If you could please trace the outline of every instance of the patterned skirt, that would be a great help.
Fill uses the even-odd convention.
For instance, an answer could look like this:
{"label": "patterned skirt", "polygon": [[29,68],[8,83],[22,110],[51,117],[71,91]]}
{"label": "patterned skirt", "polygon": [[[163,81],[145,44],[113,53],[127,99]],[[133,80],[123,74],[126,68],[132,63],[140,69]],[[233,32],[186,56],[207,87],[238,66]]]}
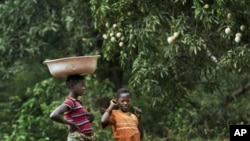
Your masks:
{"label": "patterned skirt", "polygon": [[91,136],[87,136],[81,133],[77,132],[71,132],[73,133],[69,133],[67,140],[68,141],[92,141],[96,140],[96,135],[94,134]]}

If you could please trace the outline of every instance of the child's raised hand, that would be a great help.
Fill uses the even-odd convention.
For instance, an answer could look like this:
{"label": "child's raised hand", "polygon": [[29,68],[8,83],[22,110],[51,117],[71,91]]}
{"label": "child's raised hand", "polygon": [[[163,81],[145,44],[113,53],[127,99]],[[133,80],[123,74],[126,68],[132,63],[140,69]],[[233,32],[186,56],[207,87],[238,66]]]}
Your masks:
{"label": "child's raised hand", "polygon": [[116,106],[118,104],[116,100],[112,99],[110,102],[111,107],[112,106]]}
{"label": "child's raised hand", "polygon": [[109,107],[104,111],[110,113],[115,106],[118,105],[117,101],[113,99],[111,101],[110,99],[110,103]]}
{"label": "child's raised hand", "polygon": [[141,109],[137,107],[133,107],[135,111],[135,113],[138,117],[139,116],[142,114],[142,109]]}

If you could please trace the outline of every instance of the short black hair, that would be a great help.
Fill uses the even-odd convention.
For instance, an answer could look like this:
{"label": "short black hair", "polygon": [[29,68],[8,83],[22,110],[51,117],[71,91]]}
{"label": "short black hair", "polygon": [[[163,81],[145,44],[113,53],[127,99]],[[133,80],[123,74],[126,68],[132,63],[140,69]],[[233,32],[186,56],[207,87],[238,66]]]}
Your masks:
{"label": "short black hair", "polygon": [[80,75],[76,74],[78,75],[71,75],[67,76],[66,83],[66,84],[69,89],[71,88],[80,81],[84,80],[84,77]]}
{"label": "short black hair", "polygon": [[129,93],[130,97],[132,97],[132,95],[130,91],[128,89],[124,88],[120,88],[119,90],[118,88],[117,95],[117,99],[119,99],[120,95],[120,94],[125,93]]}

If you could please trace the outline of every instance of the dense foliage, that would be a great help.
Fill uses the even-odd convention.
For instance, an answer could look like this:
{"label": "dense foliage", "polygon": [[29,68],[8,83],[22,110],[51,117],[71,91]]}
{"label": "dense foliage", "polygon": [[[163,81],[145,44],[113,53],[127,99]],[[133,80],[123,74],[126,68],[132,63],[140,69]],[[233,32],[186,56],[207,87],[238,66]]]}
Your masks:
{"label": "dense foliage", "polygon": [[0,137],[5,140],[30,141],[38,140],[42,141],[51,140],[55,141],[65,140],[68,132],[64,126],[51,121],[48,116],[52,109],[59,105],[67,94],[63,78],[54,78],[49,74],[47,66],[43,64],[43,60],[74,56],[99,54],[103,57],[98,62],[98,68],[96,72],[86,77],[87,93],[82,99],[84,103],[95,115],[94,128],[100,140],[109,140],[112,136],[110,129],[101,129],[99,121],[101,115],[100,108],[106,106],[109,98],[113,98],[116,90],[121,87],[127,87],[133,91],[133,104],[144,109],[143,120],[145,135],[145,139],[150,141],[173,140],[219,140],[228,139],[229,135],[228,130],[230,124],[249,124],[250,118],[249,107],[249,93],[250,83],[248,74],[250,53],[249,46],[250,1],[246,0],[138,0],[74,0],[70,1],[64,0],[51,1],[47,0],[5,0],[0,2],[0,31],[1,35],[0,40],[0,85],[1,96],[0,106],[2,110],[0,114],[1,130]]}

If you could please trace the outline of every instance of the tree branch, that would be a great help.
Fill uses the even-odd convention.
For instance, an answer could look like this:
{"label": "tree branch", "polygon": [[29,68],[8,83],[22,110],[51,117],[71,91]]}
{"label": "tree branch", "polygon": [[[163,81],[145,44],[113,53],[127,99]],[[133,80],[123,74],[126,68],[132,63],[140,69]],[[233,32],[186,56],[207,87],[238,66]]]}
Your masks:
{"label": "tree branch", "polygon": [[250,82],[248,82],[248,83],[234,92],[226,97],[226,101],[221,105],[225,106],[229,105],[236,97],[243,95],[246,90],[250,89]]}

